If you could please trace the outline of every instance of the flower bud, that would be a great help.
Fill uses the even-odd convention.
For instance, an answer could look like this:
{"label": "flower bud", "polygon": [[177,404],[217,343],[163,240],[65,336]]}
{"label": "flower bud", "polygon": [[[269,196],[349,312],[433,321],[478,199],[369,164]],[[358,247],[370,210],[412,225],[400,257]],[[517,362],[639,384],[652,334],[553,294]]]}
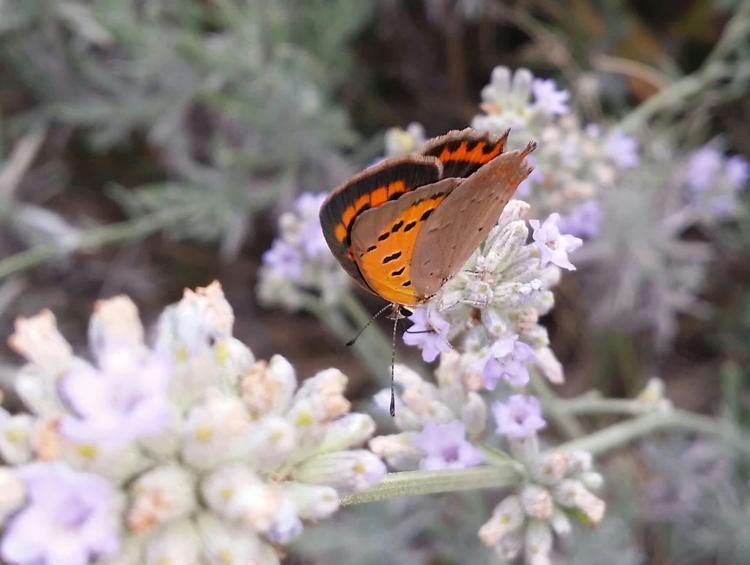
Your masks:
{"label": "flower bud", "polygon": [[244,460],[252,461],[254,468],[260,471],[269,471],[281,465],[299,446],[297,428],[284,418],[272,416],[267,416],[249,426],[243,439],[246,448]]}
{"label": "flower bud", "polygon": [[32,458],[31,439],[32,429],[34,425],[34,421],[32,417],[26,414],[20,414],[11,416],[5,411],[0,409],[0,450],[0,454],[5,462],[12,465],[19,465],[27,462]]}
{"label": "flower bud", "polygon": [[485,428],[487,419],[487,409],[486,404],[480,395],[475,392],[469,392],[466,401],[461,409],[461,419],[465,426],[468,438],[475,438],[481,435]]}
{"label": "flower bud", "polygon": [[291,481],[287,481],[281,484],[282,489],[285,495],[292,503],[296,511],[300,518],[308,520],[316,520],[328,517],[338,510],[339,506],[339,498],[338,494],[334,488],[326,486],[312,485]]}
{"label": "flower bud", "polygon": [[280,490],[261,481],[253,471],[244,465],[237,463],[224,465],[212,473],[203,481],[201,489],[206,503],[218,514],[232,520],[239,521],[259,532],[266,532],[274,523],[283,501]]}
{"label": "flower bud", "polygon": [[348,412],[351,406],[349,401],[343,395],[348,378],[340,371],[332,368],[320,372],[305,381],[295,395],[293,403],[289,413],[291,421],[299,425],[303,425],[309,421],[328,422]]}
{"label": "flower bud", "polygon": [[641,403],[655,409],[668,409],[671,405],[670,400],[665,397],[665,386],[663,380],[656,378],[651,378],[643,389],[636,398]]}
{"label": "flower bud", "polygon": [[491,517],[479,530],[479,538],[485,546],[491,547],[497,544],[510,533],[516,530],[522,526],[524,522],[524,512],[520,497],[514,495],[506,498],[496,506]]}
{"label": "flower bud", "polygon": [[530,565],[548,565],[550,562],[550,555],[553,540],[551,530],[548,524],[545,522],[534,520],[527,525],[525,540],[525,548],[526,562]]}
{"label": "flower bud", "polygon": [[416,469],[424,455],[422,451],[414,445],[414,439],[417,432],[403,432],[405,433],[378,436],[374,437],[369,443],[369,447],[372,452],[386,461],[391,468],[397,471],[410,470]]}
{"label": "flower bud", "polygon": [[559,508],[555,508],[549,521],[554,532],[561,536],[566,536],[570,534],[572,528],[570,520],[565,512]]}
{"label": "flower bud", "polygon": [[570,470],[569,473],[576,475],[591,470],[593,467],[593,457],[591,453],[581,450],[577,450],[568,453]]}
{"label": "flower bud", "polygon": [[73,359],[71,346],[60,333],[57,328],[54,314],[46,308],[38,314],[29,318],[18,318],[15,322],[15,331],[8,340],[10,347],[29,361],[51,375],[59,376],[67,370]]}
{"label": "flower bud", "polygon": [[535,480],[545,485],[554,485],[564,478],[569,469],[569,454],[560,452],[553,452],[542,455],[532,469],[532,474]]}
{"label": "flower bud", "polygon": [[196,528],[190,521],[184,520],[170,524],[156,532],[153,537],[148,540],[145,547],[145,565],[154,565],[176,564],[184,565],[197,565],[201,563],[200,555],[201,551],[200,542]]}
{"label": "flower bud", "polygon": [[88,335],[90,347],[97,356],[111,345],[117,346],[138,347],[143,346],[144,331],[139,316],[137,308],[130,298],[124,295],[120,295],[109,299],[97,301],[94,306],[94,312],[89,320]]}
{"label": "flower bud", "polygon": [[549,491],[539,486],[533,484],[529,484],[521,491],[521,499],[524,510],[528,516],[545,521],[549,519],[553,510],[553,502]]}
{"label": "flower bud", "polygon": [[255,532],[240,524],[226,522],[209,513],[205,513],[198,516],[197,522],[203,553],[208,565],[237,565],[258,564],[279,565],[280,561],[272,546],[261,539]]}
{"label": "flower bud", "polygon": [[287,544],[299,536],[303,529],[303,525],[295,510],[293,503],[286,498],[282,498],[282,502],[271,525],[265,533],[268,539],[275,543],[282,544]]}
{"label": "flower bud", "polygon": [[182,454],[185,461],[198,469],[208,469],[228,460],[241,458],[247,447],[242,439],[249,427],[249,419],[243,403],[237,397],[225,395],[211,390],[205,402],[192,408],[186,418],[183,430],[183,443]]}
{"label": "flower bud", "polygon": [[185,470],[175,465],[158,467],[139,477],[131,487],[131,504],[126,516],[126,522],[130,530],[136,534],[140,534],[151,531],[158,526],[172,520],[187,516],[195,508],[194,482],[192,476]]}
{"label": "flower bud", "polygon": [[373,435],[376,426],[372,417],[366,414],[358,413],[350,413],[332,422],[327,426],[325,436],[317,451],[323,453],[343,450],[353,447],[361,445]]}
{"label": "flower bud", "polygon": [[549,347],[542,347],[536,351],[536,363],[546,378],[553,384],[560,384],[564,383],[564,374],[562,365]]}
{"label": "flower bud", "polygon": [[275,354],[268,363],[261,361],[250,367],[242,377],[240,385],[242,398],[252,418],[256,419],[269,414],[280,415],[289,407],[297,382],[295,371],[289,362],[283,357]]}
{"label": "flower bud", "polygon": [[577,508],[583,513],[592,525],[598,524],[603,517],[606,509],[605,502],[588,491],[580,481],[570,479],[562,481],[555,491],[555,498],[560,505],[570,508]]}
{"label": "flower bud", "polygon": [[385,465],[377,456],[367,450],[351,450],[317,455],[305,461],[293,471],[293,475],[296,480],[307,483],[328,485],[343,493],[359,492],[368,489],[381,481],[386,472]]}
{"label": "flower bud", "polygon": [[[14,382],[15,391],[31,413],[41,416],[50,416],[59,414],[64,409],[57,393],[57,383],[59,375],[52,375],[36,365],[29,364],[21,368]],[[75,357],[71,365],[76,363]]]}
{"label": "flower bud", "polygon": [[580,479],[587,489],[594,491],[597,491],[601,489],[604,483],[604,478],[600,473],[592,471],[584,473],[580,476]]}

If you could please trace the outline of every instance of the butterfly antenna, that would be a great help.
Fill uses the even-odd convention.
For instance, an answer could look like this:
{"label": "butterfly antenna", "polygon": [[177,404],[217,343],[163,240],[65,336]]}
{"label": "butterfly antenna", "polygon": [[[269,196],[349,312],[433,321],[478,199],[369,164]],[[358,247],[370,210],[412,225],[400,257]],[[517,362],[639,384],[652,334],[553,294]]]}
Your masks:
{"label": "butterfly antenna", "polygon": [[348,347],[353,345],[356,341],[369,326],[382,314],[392,306],[388,304],[371,317],[368,321],[357,333],[354,338],[347,342],[346,345]]}
{"label": "butterfly antenna", "polygon": [[394,380],[395,367],[396,349],[396,343],[397,325],[400,318],[399,312],[397,309],[394,318],[392,334],[392,347],[391,370],[390,397],[390,413],[391,417],[395,417],[395,403]]}

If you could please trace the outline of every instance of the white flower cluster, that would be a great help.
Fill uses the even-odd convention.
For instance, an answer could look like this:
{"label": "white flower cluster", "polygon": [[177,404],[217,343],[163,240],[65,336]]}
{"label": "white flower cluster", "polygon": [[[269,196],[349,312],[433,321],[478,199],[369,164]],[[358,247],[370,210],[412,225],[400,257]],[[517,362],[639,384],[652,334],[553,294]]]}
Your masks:
{"label": "white flower cluster", "polygon": [[264,253],[262,266],[259,273],[258,296],[261,302],[269,306],[281,306],[290,311],[304,309],[312,300],[316,303],[321,300],[326,304],[336,303],[342,291],[350,286],[350,278],[340,266],[331,253],[323,236],[319,218],[319,210],[327,194],[304,193],[298,198],[292,211],[282,214],[279,220],[279,234],[269,250]]}
{"label": "white flower cluster", "polygon": [[506,67],[496,67],[492,73],[490,84],[482,90],[482,114],[477,115],[471,123],[474,128],[499,134],[512,127],[515,141],[532,138],[538,141],[538,149],[529,159],[535,170],[519,189],[519,197],[526,198],[532,203],[535,215],[546,215],[556,210],[563,215],[563,231],[584,238],[596,236],[599,232],[600,214],[597,203],[598,192],[616,186],[627,169],[637,166],[639,162],[638,147],[635,139],[613,129],[605,130],[594,124],[584,127],[578,117],[570,112],[568,105],[569,92],[558,89],[553,80],[535,79],[530,71],[522,68],[513,73]]}
{"label": "white flower cluster", "polygon": [[293,367],[281,355],[259,362],[245,345],[232,336],[233,313],[217,282],[195,291],[186,290],[182,301],[165,309],[158,322],[153,348],[147,347],[135,305],[124,295],[99,302],[90,321],[89,338],[94,363],[76,356],[57,328],[50,311],[19,321],[9,344],[30,362],[19,373],[16,390],[31,413],[0,418],[0,455],[7,466],[0,468],[0,517],[4,521],[0,553],[4,561],[16,563],[61,563],[162,564],[167,563],[278,564],[280,547],[300,534],[304,521],[326,518],[339,508],[339,495],[369,488],[385,475],[385,464],[371,452],[360,447],[374,434],[375,422],[366,414],[352,413],[343,392],[348,379],[337,369],[324,370],[299,384]]}
{"label": "white flower cluster", "polygon": [[479,537],[486,546],[493,548],[499,557],[505,560],[515,559],[522,552],[528,565],[546,565],[550,563],[553,543],[553,533],[564,537],[571,532],[571,517],[589,525],[597,525],[604,516],[606,504],[592,492],[599,489],[603,482],[602,475],[592,470],[592,456],[585,452],[553,452],[527,459],[527,482],[518,492],[507,497],[496,506],[491,517],[479,530]]}

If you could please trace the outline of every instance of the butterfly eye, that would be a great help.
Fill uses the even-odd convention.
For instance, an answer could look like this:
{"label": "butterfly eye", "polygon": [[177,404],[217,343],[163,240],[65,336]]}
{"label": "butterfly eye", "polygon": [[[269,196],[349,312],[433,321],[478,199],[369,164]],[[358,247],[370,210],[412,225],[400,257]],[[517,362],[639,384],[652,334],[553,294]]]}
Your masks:
{"label": "butterfly eye", "polygon": [[404,317],[409,317],[413,315],[413,311],[412,311],[407,308],[403,306],[400,306],[399,314]]}

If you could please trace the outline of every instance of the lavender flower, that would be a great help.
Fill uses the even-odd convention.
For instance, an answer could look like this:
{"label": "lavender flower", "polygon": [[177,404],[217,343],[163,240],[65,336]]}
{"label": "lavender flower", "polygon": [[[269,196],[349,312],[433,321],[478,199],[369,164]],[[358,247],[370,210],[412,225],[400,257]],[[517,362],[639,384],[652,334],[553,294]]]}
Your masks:
{"label": "lavender flower", "polygon": [[567,254],[579,248],[583,243],[581,239],[572,235],[566,234],[561,234],[558,225],[560,215],[556,213],[552,213],[541,225],[539,220],[533,219],[528,221],[534,230],[533,235],[533,239],[541,256],[542,267],[550,263],[562,268],[569,270],[575,270],[575,266],[570,261]]}
{"label": "lavender flower", "polygon": [[716,182],[722,167],[722,157],[718,150],[709,146],[705,146],[694,153],[690,158],[687,165],[686,181],[689,187],[695,191],[700,191],[708,189],[712,182]]}
{"label": "lavender flower", "polygon": [[433,362],[440,353],[449,351],[451,347],[447,335],[450,325],[440,314],[434,306],[426,306],[415,309],[413,314],[409,318],[413,325],[403,334],[403,340],[405,344],[419,347],[422,351],[422,357],[425,362]]}
{"label": "lavender flower", "polygon": [[428,470],[465,468],[481,464],[484,460],[483,453],[466,440],[466,430],[464,425],[460,420],[442,424],[429,421],[414,439],[414,444],[424,453],[424,457],[420,463],[420,468]]}
{"label": "lavender flower", "polygon": [[303,256],[295,247],[283,240],[276,240],[272,243],[272,247],[264,253],[262,257],[263,265],[274,272],[279,276],[287,278],[292,281],[297,281],[303,276]]}
{"label": "lavender flower", "polygon": [[594,200],[589,200],[573,208],[569,214],[560,217],[558,224],[559,231],[564,234],[568,234],[583,239],[590,239],[595,237],[599,234],[601,227],[602,212],[599,204]]}
{"label": "lavender flower", "polygon": [[534,435],[546,426],[546,422],[542,416],[541,406],[537,397],[516,394],[509,397],[506,402],[496,401],[492,404],[492,409],[497,425],[497,432],[512,439],[522,439]]}
{"label": "lavender flower", "polygon": [[112,446],[122,446],[142,437],[154,435],[163,429],[169,418],[169,404],[167,392],[171,371],[170,363],[162,355],[146,353],[127,347],[109,347],[99,358],[100,371],[86,364],[80,364],[71,369],[60,381],[61,394],[75,414],[63,417],[60,430],[67,438],[78,442]]}
{"label": "lavender flower", "polygon": [[0,547],[3,559],[9,562],[25,564],[40,563],[75,565],[88,563],[90,559],[107,556],[117,551],[119,544],[116,518],[112,507],[115,494],[113,487],[98,475],[76,472],[63,463],[33,463],[17,468],[16,472],[25,485],[28,503],[7,525]]}
{"label": "lavender flower", "polygon": [[350,285],[349,278],[330,252],[324,238],[319,218],[319,209],[327,194],[304,193],[297,200],[292,211],[282,214],[279,220],[279,236],[273,243],[270,249],[264,253],[262,266],[259,273],[258,295],[261,301],[267,305],[280,305],[291,311],[308,308],[311,300],[315,302],[321,298],[326,303],[333,303],[339,300],[340,293]]}
{"label": "lavender flower", "polygon": [[514,387],[524,387],[529,381],[528,364],[535,360],[534,350],[527,344],[519,340],[516,336],[499,339],[489,348],[488,355],[482,371],[484,386],[493,391],[500,380],[504,380]]}
{"label": "lavender flower", "polygon": [[555,116],[559,116],[566,115],[569,111],[568,104],[569,92],[565,90],[558,90],[555,81],[551,79],[544,80],[542,79],[535,79],[532,86],[536,106],[540,108],[544,114]]}
{"label": "lavender flower", "polygon": [[746,159],[738,155],[733,156],[728,158],[725,164],[726,176],[731,186],[736,189],[740,189],[746,185],[750,176],[750,166]]}
{"label": "lavender flower", "polygon": [[608,137],[604,145],[604,150],[607,155],[619,168],[626,169],[635,167],[639,164],[640,160],[638,152],[638,142],[634,137],[619,131],[613,131]]}

